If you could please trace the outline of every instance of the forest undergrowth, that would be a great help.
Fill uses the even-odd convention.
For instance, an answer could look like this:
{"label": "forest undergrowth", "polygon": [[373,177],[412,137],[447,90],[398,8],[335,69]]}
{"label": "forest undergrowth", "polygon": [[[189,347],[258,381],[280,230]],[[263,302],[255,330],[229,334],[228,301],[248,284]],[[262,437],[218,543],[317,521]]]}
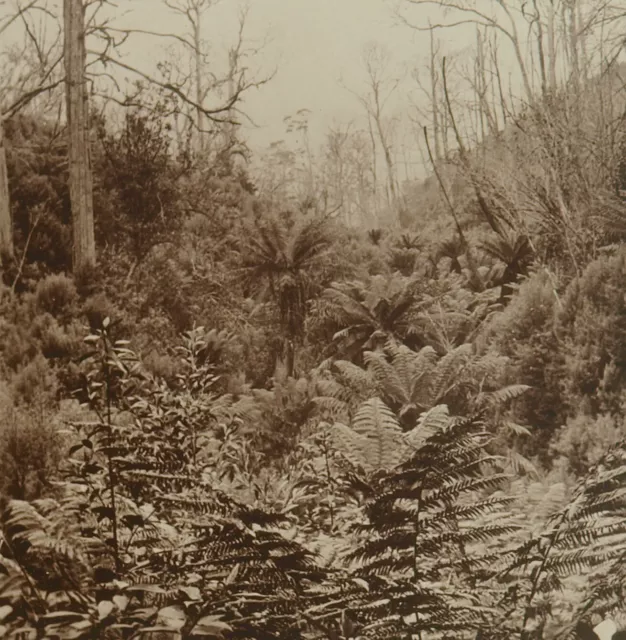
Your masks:
{"label": "forest undergrowth", "polygon": [[[626,258],[620,153],[602,180],[587,152],[565,144],[556,125],[564,108],[555,102],[556,112],[528,110],[524,139],[498,147],[513,170],[536,138],[564,148],[570,162],[557,164],[558,150],[517,175],[516,192],[479,157],[454,155],[445,169],[457,195],[430,210],[408,193],[402,224],[354,230],[309,199],[273,201],[236,162],[173,151],[160,113],[135,110],[117,133],[102,118],[94,129],[94,194],[99,268],[71,274],[71,249],[66,181],[52,126],[20,116],[11,119],[6,133],[17,252],[3,258],[0,325],[0,636],[14,639],[221,638],[261,639],[454,638],[535,640],[562,637],[589,638],[589,630],[607,615],[621,624],[626,574],[626,444],[624,440],[626,348]],[[536,179],[542,170],[553,180],[548,190]]]}

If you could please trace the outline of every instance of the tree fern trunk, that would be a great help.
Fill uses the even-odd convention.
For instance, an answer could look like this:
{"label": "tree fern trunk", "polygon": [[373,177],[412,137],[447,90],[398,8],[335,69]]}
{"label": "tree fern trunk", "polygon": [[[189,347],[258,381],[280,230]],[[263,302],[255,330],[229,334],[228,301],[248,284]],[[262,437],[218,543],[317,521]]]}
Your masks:
{"label": "tree fern trunk", "polygon": [[283,380],[294,376],[295,368],[295,346],[293,341],[288,338],[284,338],[280,351],[276,356],[274,372],[274,378],[277,380]]}
{"label": "tree fern trunk", "polygon": [[88,98],[86,88],[85,68],[86,62],[84,7],[82,0],[64,0],[64,59],[66,79],[66,99],[68,134],[69,172],[69,187],[73,226],[73,268],[75,272],[86,267],[95,265],[95,250],[92,175],[89,142]]}

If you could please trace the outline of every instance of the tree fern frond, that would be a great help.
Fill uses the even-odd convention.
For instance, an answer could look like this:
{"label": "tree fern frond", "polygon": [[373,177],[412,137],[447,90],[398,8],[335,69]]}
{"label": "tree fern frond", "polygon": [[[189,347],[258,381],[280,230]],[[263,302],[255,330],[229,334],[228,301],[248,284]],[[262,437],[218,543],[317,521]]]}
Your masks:
{"label": "tree fern frond", "polygon": [[376,352],[366,351],[364,354],[364,361],[366,365],[372,373],[376,384],[380,391],[381,396],[402,404],[408,403],[410,400],[407,390],[401,378],[393,365],[388,362],[385,356],[382,352]]}
{"label": "tree fern frond", "polygon": [[527,385],[517,384],[515,385],[509,385],[489,393],[485,397],[485,401],[489,404],[499,406],[510,402],[520,397],[532,388]]}
{"label": "tree fern frond", "polygon": [[339,376],[339,382],[349,389],[358,398],[364,391],[368,391],[372,389],[372,379],[368,372],[360,367],[348,361],[338,360],[333,363],[332,367],[333,371],[337,372]]}
{"label": "tree fern frond", "polygon": [[433,404],[437,403],[445,394],[451,383],[453,377],[457,375],[460,368],[464,367],[472,352],[472,345],[461,345],[448,353],[438,362],[436,367],[429,382],[429,393]]}
{"label": "tree fern frond", "polygon": [[429,381],[424,382],[424,378],[430,374],[434,366],[438,360],[437,352],[430,346],[426,346],[421,349],[414,357],[412,365],[413,372],[411,378],[411,395],[413,398],[418,387],[426,387]]}
{"label": "tree fern frond", "polygon": [[438,405],[421,414],[414,428],[405,434],[405,438],[408,444],[414,449],[418,448],[424,444],[424,442],[438,431],[444,428],[449,424],[450,418],[447,405]]}
{"label": "tree fern frond", "polygon": [[393,468],[401,459],[402,453],[402,432],[394,415],[388,407],[378,398],[371,398],[360,405],[353,419],[351,428],[338,424],[333,430],[337,448],[352,462],[357,463],[369,473],[377,470]]}
{"label": "tree fern frond", "polygon": [[361,468],[368,474],[376,470],[376,463],[371,454],[371,444],[366,436],[357,433],[352,429],[341,423],[334,423],[332,430],[332,434],[335,448],[352,464],[357,468]]}

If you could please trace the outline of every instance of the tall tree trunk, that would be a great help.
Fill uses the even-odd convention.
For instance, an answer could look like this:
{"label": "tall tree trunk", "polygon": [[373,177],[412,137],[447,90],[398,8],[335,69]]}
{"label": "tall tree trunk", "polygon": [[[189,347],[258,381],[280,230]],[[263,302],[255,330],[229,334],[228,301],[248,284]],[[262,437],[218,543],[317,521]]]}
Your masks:
{"label": "tall tree trunk", "polygon": [[3,256],[13,256],[13,244],[12,225],[8,179],[6,156],[6,150],[4,134],[4,122],[0,117],[0,265]]}
{"label": "tall tree trunk", "polygon": [[194,7],[193,18],[190,18],[193,29],[195,78],[196,90],[196,124],[198,131],[198,141],[197,148],[200,153],[204,152],[206,139],[204,113],[202,109],[204,102],[203,67],[201,29],[201,16],[200,7]]}
{"label": "tall tree trunk", "polygon": [[568,12],[568,20],[567,24],[568,32],[570,54],[571,74],[574,86],[576,90],[580,90],[580,67],[579,52],[578,31],[576,5],[576,0],[568,0],[567,8]]}
{"label": "tall tree trunk", "polygon": [[86,60],[85,35],[85,14],[82,0],[64,0],[64,60],[66,79],[66,101],[68,132],[69,186],[73,228],[73,269],[75,273],[84,268],[95,265],[96,259],[94,229],[92,170],[90,153],[88,99],[85,74]]}
{"label": "tall tree trunk", "polygon": [[[228,87],[228,103],[232,101],[236,91],[236,85],[235,80],[239,62],[237,49],[231,49],[229,52],[229,67],[227,87]],[[231,152],[235,146],[236,142],[236,128],[232,121],[233,115],[232,109],[229,109],[227,116],[231,122],[225,123],[223,136],[224,140],[223,146],[226,151],[228,159],[232,157]]]}
{"label": "tall tree trunk", "polygon": [[435,157],[438,163],[442,161],[442,153],[441,128],[439,106],[439,95],[437,69],[437,52],[435,44],[435,31],[431,27],[430,32],[430,80],[431,84],[430,93],[431,107],[433,123],[433,134]]}
{"label": "tall tree trunk", "polygon": [[[540,76],[541,88],[542,96],[545,98],[548,92],[548,86],[546,66],[546,60],[544,42],[544,29],[542,21],[542,16],[537,3],[537,0],[534,0],[533,5],[534,5],[536,20],[535,24],[536,30],[536,42],[538,57]],[[550,42],[550,35],[548,35],[548,39]]]}
{"label": "tall tree trunk", "polygon": [[556,10],[554,4],[556,0],[551,0],[548,4],[548,71],[548,83],[549,89],[552,93],[556,90],[557,80],[556,68],[557,64],[556,39],[556,21],[555,14]]}

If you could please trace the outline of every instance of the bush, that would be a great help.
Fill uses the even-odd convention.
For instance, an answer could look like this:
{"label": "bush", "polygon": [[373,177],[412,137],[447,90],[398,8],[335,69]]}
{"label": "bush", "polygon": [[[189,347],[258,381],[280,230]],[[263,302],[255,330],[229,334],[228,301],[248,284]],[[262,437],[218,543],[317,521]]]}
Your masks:
{"label": "bush", "polygon": [[60,460],[61,450],[58,436],[46,409],[42,407],[17,408],[5,405],[0,411],[0,493],[15,499],[28,500],[39,498],[46,490]]}
{"label": "bush", "polygon": [[593,416],[603,412],[621,413],[621,390],[626,383],[626,298],[624,294],[624,283],[626,279],[626,249],[621,249],[616,255],[597,259],[588,265],[581,277],[570,284],[563,299],[563,309],[558,317],[557,334],[562,345],[564,361],[560,376],[564,392],[576,402],[583,399]]}
{"label": "bush", "polygon": [[581,415],[569,420],[559,431],[550,447],[551,453],[554,458],[565,458],[570,471],[577,477],[581,477],[597,464],[609,448],[623,439],[624,422],[606,414],[593,418]]}
{"label": "bush", "polygon": [[58,383],[54,372],[46,359],[43,355],[38,354],[34,359],[20,370],[14,377],[11,384],[12,395],[17,405],[27,406],[42,403],[46,404],[52,399],[56,397]]}
{"label": "bush", "polygon": [[99,293],[88,298],[84,303],[82,311],[89,323],[90,330],[93,332],[102,328],[102,324],[105,318],[115,318],[117,314],[114,306],[103,293]]}
{"label": "bush", "polygon": [[39,282],[35,290],[35,303],[38,310],[49,313],[56,318],[61,318],[69,316],[73,311],[78,298],[77,290],[73,280],[63,274],[53,274],[48,276]]}
{"label": "bush", "polygon": [[528,441],[534,450],[528,453],[546,452],[545,445],[556,429],[562,425],[568,412],[569,405],[564,396],[559,381],[560,362],[562,358],[555,335],[556,298],[552,282],[546,273],[534,273],[522,283],[517,293],[503,312],[495,315],[483,337],[489,342],[494,342],[498,352],[510,358],[509,378],[511,382],[530,385],[532,389],[515,403],[520,423],[532,425],[540,431],[542,436]]}

